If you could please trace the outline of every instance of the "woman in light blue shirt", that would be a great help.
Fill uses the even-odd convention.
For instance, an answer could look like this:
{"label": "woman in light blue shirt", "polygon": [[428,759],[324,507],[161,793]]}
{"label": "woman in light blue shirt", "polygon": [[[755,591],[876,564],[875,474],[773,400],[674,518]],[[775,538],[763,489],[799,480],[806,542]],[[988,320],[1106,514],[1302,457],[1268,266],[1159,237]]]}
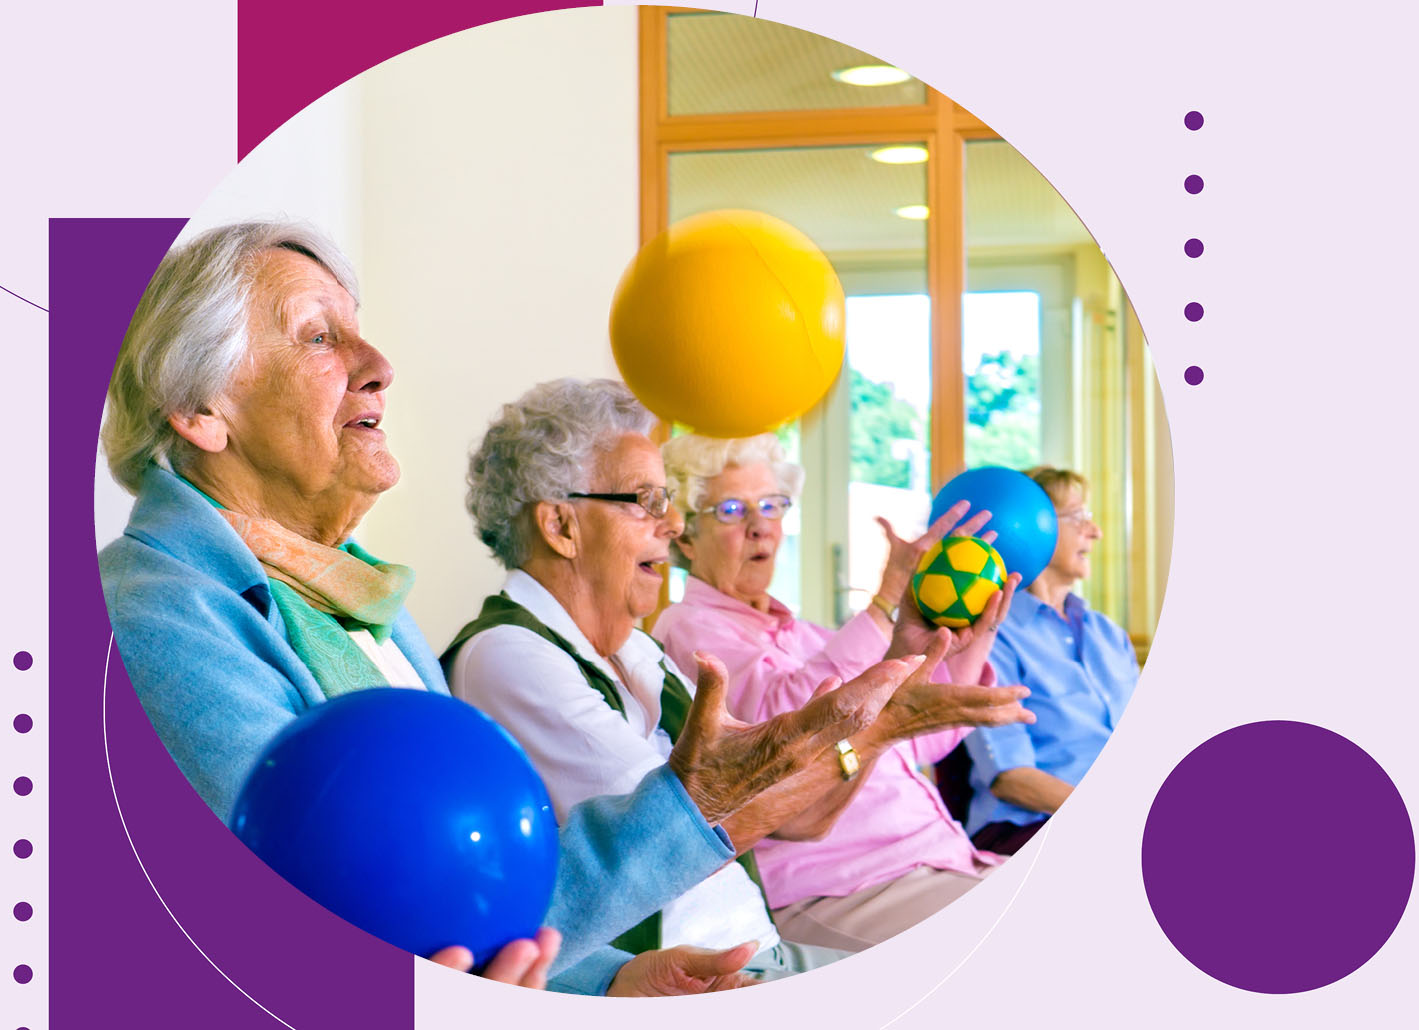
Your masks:
{"label": "woman in light blue shirt", "polygon": [[1011,854],[1028,841],[1050,815],[1057,810],[1097,757],[1133,692],[1140,668],[1128,633],[1105,616],[1092,610],[1071,588],[1090,573],[1090,551],[1102,532],[1085,507],[1087,481],[1076,472],[1039,466],[1026,472],[1053,500],[1060,525],[1057,546],[1049,566],[1016,598],[999,632],[990,657],[998,682],[1028,686],[1032,692],[1023,704],[1036,715],[1036,723],[977,729],[965,741],[972,763],[970,781],[973,791],[967,827],[977,848]]}

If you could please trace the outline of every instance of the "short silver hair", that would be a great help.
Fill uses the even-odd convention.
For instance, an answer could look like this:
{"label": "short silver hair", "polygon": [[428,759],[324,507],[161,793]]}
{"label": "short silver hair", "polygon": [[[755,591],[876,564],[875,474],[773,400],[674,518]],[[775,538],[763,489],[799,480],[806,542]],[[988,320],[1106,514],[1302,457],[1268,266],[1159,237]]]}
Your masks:
{"label": "short silver hair", "polygon": [[505,405],[491,423],[480,444],[469,454],[467,506],[478,535],[506,569],[520,568],[530,557],[532,526],[526,512],[539,501],[563,501],[571,492],[586,491],[597,454],[611,449],[625,433],[649,434],[656,420],[622,382],[605,379],[585,380],[565,378],[538,384],[513,403]]}
{"label": "short silver hair", "polygon": [[136,494],[149,461],[177,471],[190,448],[167,422],[170,415],[204,412],[230,386],[249,350],[248,322],[258,254],[280,248],[301,254],[320,264],[358,302],[358,288],[352,266],[333,244],[312,226],[290,222],[248,222],[213,229],[170,251],[163,259],[140,300],[125,336],[110,384],[100,439],[111,473],[122,487]]}
{"label": "short silver hair", "polygon": [[[788,461],[782,445],[774,433],[765,433],[753,437],[728,439],[689,434],[674,437],[662,445],[661,454],[666,467],[667,485],[674,495],[674,503],[684,517],[683,538],[694,538],[695,514],[703,508],[708,498],[708,483],[727,468],[763,463],[770,467],[780,492],[796,500],[804,482],[804,469],[799,465]],[[677,567],[688,568],[689,562],[677,546],[671,546],[671,559]]]}

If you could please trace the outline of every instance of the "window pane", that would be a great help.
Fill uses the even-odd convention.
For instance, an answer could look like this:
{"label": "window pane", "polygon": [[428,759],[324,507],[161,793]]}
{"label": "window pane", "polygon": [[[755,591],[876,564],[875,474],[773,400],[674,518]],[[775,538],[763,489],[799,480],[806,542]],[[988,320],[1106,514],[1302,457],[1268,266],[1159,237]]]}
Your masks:
{"label": "window pane", "polygon": [[[867,67],[893,69],[862,51],[814,34],[766,20],[731,14],[705,13],[670,13],[667,24],[668,113],[679,115],[918,105],[926,103],[925,85],[901,73],[901,81],[877,85],[852,85],[833,76],[848,69]],[[881,71],[875,77],[893,77]]]}
{"label": "window pane", "polygon": [[899,535],[908,538],[924,531],[930,508],[928,435],[931,389],[930,360],[930,300],[926,294],[847,297],[847,370],[851,389],[849,496],[849,611],[862,611],[876,591],[887,556],[886,539],[875,518],[886,517]]}
{"label": "window pane", "polygon": [[1039,380],[1040,296],[1033,291],[967,293],[963,299],[963,367],[966,389],[965,457],[967,466],[994,465],[1024,468],[1040,463],[1040,403]]}

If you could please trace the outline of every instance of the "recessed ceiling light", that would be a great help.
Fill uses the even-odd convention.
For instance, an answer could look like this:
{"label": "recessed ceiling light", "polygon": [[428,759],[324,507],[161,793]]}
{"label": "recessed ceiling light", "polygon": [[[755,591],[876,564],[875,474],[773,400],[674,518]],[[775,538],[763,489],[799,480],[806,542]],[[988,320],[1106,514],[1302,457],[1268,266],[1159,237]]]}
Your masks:
{"label": "recessed ceiling light", "polygon": [[895,145],[879,148],[870,152],[869,156],[874,160],[884,164],[900,165],[922,163],[928,161],[928,152],[926,147],[921,145]]}
{"label": "recessed ceiling light", "polygon": [[900,207],[895,209],[894,213],[900,217],[911,220],[926,220],[929,216],[929,206],[917,204]]}
{"label": "recessed ceiling light", "polygon": [[903,83],[912,77],[909,74],[893,66],[881,64],[848,67],[830,72],[833,79],[846,84],[858,86],[879,86]]}

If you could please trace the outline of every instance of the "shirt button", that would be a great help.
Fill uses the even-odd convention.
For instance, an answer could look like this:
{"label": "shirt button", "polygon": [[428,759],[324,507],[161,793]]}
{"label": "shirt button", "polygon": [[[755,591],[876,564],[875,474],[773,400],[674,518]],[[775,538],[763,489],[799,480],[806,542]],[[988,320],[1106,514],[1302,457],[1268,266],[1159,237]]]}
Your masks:
{"label": "shirt button", "polygon": [[1075,641],[1072,636],[1066,636],[1063,642],[1071,644]]}

